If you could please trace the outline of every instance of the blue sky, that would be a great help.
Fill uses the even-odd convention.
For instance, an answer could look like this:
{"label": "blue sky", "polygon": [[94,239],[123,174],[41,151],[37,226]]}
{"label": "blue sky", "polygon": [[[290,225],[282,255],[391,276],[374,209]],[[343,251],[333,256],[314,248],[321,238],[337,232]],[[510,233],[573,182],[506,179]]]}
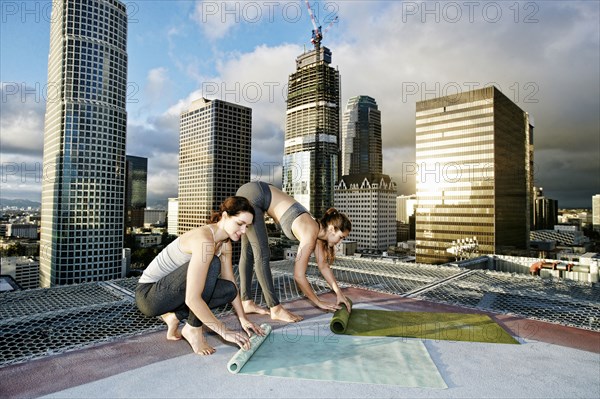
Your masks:
{"label": "blue sky", "polygon": [[[333,66],[339,69],[342,80],[342,106],[353,95],[368,95],[376,99],[382,113],[384,169],[398,184],[399,194],[414,194],[415,176],[410,172],[415,159],[415,102],[493,84],[535,119],[535,183],[563,207],[591,207],[591,196],[600,192],[600,32],[599,1],[427,1],[312,1],[310,5],[322,26],[339,17],[326,33],[323,43],[333,51]],[[179,113],[200,96],[245,104],[253,109],[253,173],[264,180],[280,184],[285,114],[285,87],[298,55],[310,47],[311,21],[304,1],[140,1],[125,1],[129,16],[128,125],[127,154],[149,157],[148,203],[152,204],[177,196],[177,161]],[[39,200],[41,193],[42,150],[51,3],[47,1],[1,1],[0,60],[1,102],[0,129],[2,174],[1,197]]]}

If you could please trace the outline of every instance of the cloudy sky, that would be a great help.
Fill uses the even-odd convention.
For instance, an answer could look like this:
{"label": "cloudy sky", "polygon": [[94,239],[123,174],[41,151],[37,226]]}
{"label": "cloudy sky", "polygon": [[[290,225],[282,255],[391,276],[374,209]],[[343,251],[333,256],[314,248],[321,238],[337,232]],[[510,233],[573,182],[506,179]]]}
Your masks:
{"label": "cloudy sky", "polygon": [[[415,190],[415,102],[493,84],[535,119],[535,185],[543,187],[546,195],[559,201],[559,207],[591,207],[591,196],[600,192],[600,1],[341,1],[310,1],[319,26],[330,26],[322,43],[333,51],[332,65],[341,71],[342,104],[355,95],[368,95],[376,99],[382,114],[384,169],[397,183],[399,194],[412,194]],[[287,77],[295,71],[295,58],[310,47],[312,25],[305,1],[192,1],[143,0],[126,2],[129,19],[128,53],[129,58],[127,104],[128,118],[127,154],[149,158],[148,205],[177,196],[179,113],[201,96],[239,103],[253,108],[252,166],[254,175],[279,186],[281,182]],[[1,1],[0,64],[1,98],[1,197],[41,200],[43,128],[47,82],[47,64],[52,4],[48,1]]]}

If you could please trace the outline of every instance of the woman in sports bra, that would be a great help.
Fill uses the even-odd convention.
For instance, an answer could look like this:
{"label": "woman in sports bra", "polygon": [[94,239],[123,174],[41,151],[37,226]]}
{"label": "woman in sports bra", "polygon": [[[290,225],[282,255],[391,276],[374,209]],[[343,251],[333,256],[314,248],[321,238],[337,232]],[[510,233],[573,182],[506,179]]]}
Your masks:
{"label": "woman in sports bra", "polygon": [[[265,213],[272,217],[288,238],[300,241],[294,267],[294,278],[296,283],[308,299],[321,309],[328,311],[334,311],[340,308],[340,304],[345,304],[349,310],[351,305],[341,291],[330,267],[334,259],[336,245],[350,233],[351,223],[347,217],[331,207],[319,221],[315,220],[307,210],[293,198],[273,186],[263,182],[249,182],[238,188],[236,195],[246,197],[254,207],[255,217],[253,225],[242,238],[242,248],[239,266],[240,276],[240,292],[245,313],[270,314],[272,319],[293,322],[299,321],[303,318],[286,310],[276,296],[270,268],[270,253],[268,245],[268,238],[264,218]],[[337,296],[335,303],[320,300],[311,287],[306,275],[309,259],[313,252],[320,272]],[[253,266],[269,310],[263,309],[249,298],[253,270]]]}
{"label": "woman in sports bra", "polygon": [[[248,200],[242,197],[229,197],[222,203],[219,211],[213,213],[207,225],[193,229],[182,235],[162,250],[144,271],[136,288],[136,303],[141,312],[149,316],[161,316],[168,327],[166,339],[173,340],[186,339],[196,354],[209,355],[216,351],[205,340],[205,326],[218,334],[225,340],[236,344],[243,349],[248,350],[250,346],[249,337],[251,331],[259,335],[264,335],[263,329],[248,320],[244,311],[235,282],[232,266],[232,252],[231,241],[239,241],[253,221],[254,211]],[[210,310],[231,302],[243,329],[248,335],[229,330]],[[180,320],[188,319],[180,333],[178,329]]]}

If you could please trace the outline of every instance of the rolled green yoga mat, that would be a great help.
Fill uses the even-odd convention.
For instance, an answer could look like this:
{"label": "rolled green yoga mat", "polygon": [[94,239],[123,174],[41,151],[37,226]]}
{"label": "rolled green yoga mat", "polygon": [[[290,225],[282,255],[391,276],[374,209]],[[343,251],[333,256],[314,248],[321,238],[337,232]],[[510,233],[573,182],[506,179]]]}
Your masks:
{"label": "rolled green yoga mat", "polygon": [[249,350],[245,351],[246,350],[241,349],[231,358],[227,365],[227,367],[230,372],[235,374],[239,372],[242,368],[245,365],[260,346],[267,338],[271,332],[272,329],[270,325],[265,323],[260,326],[265,332],[265,336],[260,336],[255,334],[250,337],[250,342],[251,346]]}
{"label": "rolled green yoga mat", "polygon": [[361,309],[352,309],[350,313],[344,304],[341,309],[335,312],[330,323],[330,328],[333,333],[340,334],[362,336],[387,336],[442,340],[513,344],[519,343],[501,327],[486,315],[480,314],[423,312],[407,312]]}

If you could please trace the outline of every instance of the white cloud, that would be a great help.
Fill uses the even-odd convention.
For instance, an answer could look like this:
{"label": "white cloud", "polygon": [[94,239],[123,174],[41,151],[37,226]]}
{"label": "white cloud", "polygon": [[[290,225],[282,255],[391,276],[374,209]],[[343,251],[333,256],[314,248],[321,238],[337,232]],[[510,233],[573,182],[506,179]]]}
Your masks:
{"label": "white cloud", "polygon": [[197,1],[191,18],[198,24],[207,38],[213,41],[220,39],[226,36],[230,30],[234,28],[240,21],[240,13],[239,8],[241,3],[238,1]]}
{"label": "white cloud", "polygon": [[0,114],[0,136],[3,158],[7,154],[36,154],[41,156],[43,144],[45,101],[42,87],[29,87],[22,83],[10,83],[2,82],[0,92],[3,110]]}
{"label": "white cloud", "polygon": [[150,158],[148,164],[148,179],[147,202],[150,206],[158,201],[164,202],[169,197],[177,197],[178,193],[178,156],[171,153],[157,154]]}
{"label": "white cloud", "polygon": [[160,67],[152,69],[148,72],[147,79],[145,89],[144,88],[145,93],[144,100],[152,104],[158,102],[165,94],[165,90],[168,90],[170,81],[167,68],[163,67]]}

